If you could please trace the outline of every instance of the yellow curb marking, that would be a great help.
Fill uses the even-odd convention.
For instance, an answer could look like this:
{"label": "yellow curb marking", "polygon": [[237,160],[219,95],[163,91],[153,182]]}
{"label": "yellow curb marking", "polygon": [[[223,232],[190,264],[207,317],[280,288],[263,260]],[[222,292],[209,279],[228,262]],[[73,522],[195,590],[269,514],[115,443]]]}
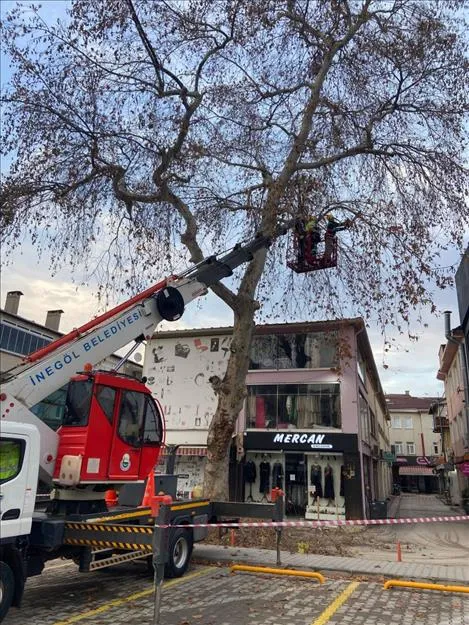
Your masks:
{"label": "yellow curb marking", "polygon": [[244,565],[233,565],[230,569],[231,572],[240,571],[278,575],[295,576],[316,579],[321,583],[325,583],[325,578],[321,573],[300,570],[292,569],[282,569],[267,567]]}
{"label": "yellow curb marking", "polygon": [[[123,598],[110,601],[95,609],[84,612],[60,621],[53,623],[53,625],[69,625],[105,612],[113,608],[138,599],[148,596],[154,592],[153,584],[151,588],[135,593]],[[214,567],[208,567],[204,569],[164,583],[163,587],[166,588],[188,581],[197,577],[205,575],[214,570]]]}
{"label": "yellow curb marking", "polygon": [[358,582],[351,582],[340,595],[337,596],[326,608],[310,625],[325,625],[335,613],[347,600],[358,587],[361,584]]}
{"label": "yellow curb marking", "polygon": [[392,587],[398,587],[411,588],[431,590],[451,592],[456,592],[469,593],[469,586],[447,585],[428,583],[420,582],[416,582],[401,580],[389,580],[384,583],[383,588],[386,590]]}

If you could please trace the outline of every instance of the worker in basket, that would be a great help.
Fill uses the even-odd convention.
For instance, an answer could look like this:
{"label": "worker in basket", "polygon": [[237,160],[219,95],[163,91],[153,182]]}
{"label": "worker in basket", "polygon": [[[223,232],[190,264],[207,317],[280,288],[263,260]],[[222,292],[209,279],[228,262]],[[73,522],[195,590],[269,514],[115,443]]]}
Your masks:
{"label": "worker in basket", "polygon": [[309,254],[312,259],[316,258],[318,250],[318,245],[321,240],[321,234],[319,225],[319,221],[317,217],[310,217],[306,223],[305,229],[306,231],[306,247]]}
{"label": "worker in basket", "polygon": [[326,214],[326,227],[325,240],[324,259],[327,260],[331,258],[333,252],[334,246],[333,246],[336,235],[336,233],[342,231],[346,229],[350,226],[350,220],[346,220],[343,222],[338,222],[332,214]]}

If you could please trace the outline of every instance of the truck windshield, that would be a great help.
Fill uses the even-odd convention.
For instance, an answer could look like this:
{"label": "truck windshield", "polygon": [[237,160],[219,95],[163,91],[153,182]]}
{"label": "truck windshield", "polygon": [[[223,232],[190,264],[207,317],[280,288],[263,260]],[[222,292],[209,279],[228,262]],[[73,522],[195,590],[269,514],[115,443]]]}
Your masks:
{"label": "truck windshield", "polygon": [[65,406],[67,394],[68,384],[52,393],[30,409],[38,418],[55,431],[62,425]]}
{"label": "truck windshield", "polygon": [[63,426],[86,426],[88,422],[92,394],[93,382],[91,379],[80,381],[71,381],[69,384],[63,421]]}

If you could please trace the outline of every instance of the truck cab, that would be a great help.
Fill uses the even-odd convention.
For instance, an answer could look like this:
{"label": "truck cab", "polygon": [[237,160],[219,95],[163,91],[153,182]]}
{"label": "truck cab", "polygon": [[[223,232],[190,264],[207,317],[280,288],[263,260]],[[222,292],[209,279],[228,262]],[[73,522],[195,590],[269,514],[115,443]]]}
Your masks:
{"label": "truck cab", "polygon": [[11,605],[19,605],[25,581],[24,555],[32,525],[38,479],[39,455],[40,443],[38,430],[30,424],[2,421],[0,437],[0,518],[1,524],[0,547],[0,622]]}

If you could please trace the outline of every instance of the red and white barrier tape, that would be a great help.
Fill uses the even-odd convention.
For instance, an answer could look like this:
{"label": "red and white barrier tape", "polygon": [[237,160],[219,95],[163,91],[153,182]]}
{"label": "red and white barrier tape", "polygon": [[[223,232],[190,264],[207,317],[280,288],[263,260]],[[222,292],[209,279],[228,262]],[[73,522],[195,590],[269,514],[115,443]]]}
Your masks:
{"label": "red and white barrier tape", "polygon": [[390,519],[350,520],[308,520],[286,521],[246,522],[232,522],[206,523],[171,525],[155,525],[155,527],[165,528],[172,527],[192,528],[199,527],[205,527],[209,528],[218,527],[231,528],[258,527],[272,528],[299,527],[307,528],[328,527],[357,526],[414,524],[423,523],[448,522],[469,521],[469,515],[463,515],[459,516],[425,517],[412,518]]}

